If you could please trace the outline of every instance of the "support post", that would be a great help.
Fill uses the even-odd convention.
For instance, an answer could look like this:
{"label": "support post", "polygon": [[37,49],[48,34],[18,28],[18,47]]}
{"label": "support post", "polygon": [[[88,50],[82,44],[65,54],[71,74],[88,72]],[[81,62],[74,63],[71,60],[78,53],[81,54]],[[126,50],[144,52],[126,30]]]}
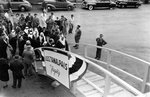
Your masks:
{"label": "support post", "polygon": [[87,57],[87,45],[84,45],[84,57]]}
{"label": "support post", "polygon": [[76,91],[77,86],[77,82],[73,82],[72,84],[71,82],[71,91],[75,96],[77,93],[77,89]]}
{"label": "support post", "polygon": [[148,81],[149,71],[149,65],[148,65],[146,66],[145,67],[145,72],[142,85],[142,90],[141,88],[142,93],[145,93],[146,85],[147,79]]}
{"label": "support post", "polygon": [[[109,94],[111,82],[111,77],[110,79],[109,75],[106,74],[105,83],[105,87],[103,97],[107,97],[108,93]],[[108,51],[107,54],[107,70],[110,71],[111,57],[111,51]]]}
{"label": "support post", "polygon": [[108,51],[107,54],[107,70],[111,71],[110,70],[111,60],[111,51]]}
{"label": "support post", "polygon": [[111,77],[110,79],[109,75],[106,75],[105,82],[105,87],[103,97],[107,97],[109,93],[110,89],[111,81]]}

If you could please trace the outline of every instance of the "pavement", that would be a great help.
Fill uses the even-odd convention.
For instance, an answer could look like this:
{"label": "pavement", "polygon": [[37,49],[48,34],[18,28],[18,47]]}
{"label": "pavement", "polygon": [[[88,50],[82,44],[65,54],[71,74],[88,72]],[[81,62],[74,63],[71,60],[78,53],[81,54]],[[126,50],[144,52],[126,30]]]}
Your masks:
{"label": "pavement", "polygon": [[10,70],[9,73],[10,79],[8,83],[8,88],[3,89],[2,87],[4,83],[2,82],[0,82],[0,97],[75,97],[70,91],[70,90],[65,87],[61,85],[56,88],[55,89],[51,87],[51,82],[53,81],[49,78],[41,75],[38,75],[30,77],[25,78],[22,83],[22,86],[23,87],[14,89],[10,86],[12,86],[12,74]]}
{"label": "pavement", "polygon": [[[106,47],[118,50],[140,58],[150,62],[150,27],[149,29],[150,21],[150,13],[149,8],[150,10],[150,5],[143,5],[137,9],[133,8],[117,9],[119,8],[113,9],[115,10],[103,9],[99,9],[90,11],[88,10],[77,8],[73,11],[53,11],[55,15],[59,17],[63,15],[68,18],[69,18],[71,14],[74,14],[75,18],[75,25],[80,24],[81,26],[82,34],[80,42],[83,43],[96,44],[95,38],[96,39],[100,33],[104,34],[104,38],[107,42],[108,43]],[[11,86],[12,82],[10,79],[9,83],[9,87],[6,89],[0,89],[0,97],[68,97],[74,97],[65,87],[61,86],[56,89],[57,90],[52,90],[49,84],[49,81],[42,78],[42,79],[39,78],[25,79],[23,83],[23,87],[20,89],[12,89]],[[133,62],[128,62],[133,60],[126,58],[122,56],[119,56],[119,58],[113,57],[112,61],[113,65],[114,65],[120,68],[141,78],[143,78],[144,70],[144,65],[139,63]],[[138,83],[132,80],[127,76],[123,76],[123,75],[117,72],[115,72],[117,75],[138,89],[142,88],[141,87],[140,83]],[[33,11],[32,9],[31,13],[36,13],[41,14],[42,10],[41,12],[40,6],[34,6]],[[74,42],[74,33],[69,35],[68,36],[67,38],[69,42]],[[91,50],[88,54],[92,57],[94,58],[96,49],[95,48],[91,48]],[[102,56],[102,60],[105,60],[105,52],[103,52]],[[76,52],[81,53],[83,53],[81,49],[76,51]],[[92,67],[88,68],[92,70]],[[0,86],[2,86],[2,83],[0,83]],[[48,14],[50,15],[50,11]],[[24,12],[27,13],[29,12]],[[123,62],[125,63],[120,63]]]}

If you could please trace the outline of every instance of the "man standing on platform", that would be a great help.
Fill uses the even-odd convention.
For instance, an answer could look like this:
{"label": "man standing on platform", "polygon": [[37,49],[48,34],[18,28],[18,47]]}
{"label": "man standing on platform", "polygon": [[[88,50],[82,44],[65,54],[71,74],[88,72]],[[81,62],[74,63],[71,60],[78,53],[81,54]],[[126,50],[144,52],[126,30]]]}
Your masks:
{"label": "man standing on platform", "polygon": [[[102,46],[107,44],[107,43],[103,38],[103,34],[99,34],[101,35],[97,38],[96,37],[97,46],[103,47]],[[97,48],[96,55],[95,59],[99,60],[101,57],[101,48]]]}

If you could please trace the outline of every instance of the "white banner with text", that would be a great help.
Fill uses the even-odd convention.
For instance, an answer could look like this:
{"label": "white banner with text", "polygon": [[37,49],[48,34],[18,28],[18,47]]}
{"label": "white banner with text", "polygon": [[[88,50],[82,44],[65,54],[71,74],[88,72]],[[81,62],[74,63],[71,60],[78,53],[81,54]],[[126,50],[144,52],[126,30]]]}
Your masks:
{"label": "white banner with text", "polygon": [[70,88],[69,72],[68,62],[69,64],[67,53],[63,53],[59,52],[49,49],[44,49],[44,57],[46,69],[47,75],[55,79],[68,88]]}

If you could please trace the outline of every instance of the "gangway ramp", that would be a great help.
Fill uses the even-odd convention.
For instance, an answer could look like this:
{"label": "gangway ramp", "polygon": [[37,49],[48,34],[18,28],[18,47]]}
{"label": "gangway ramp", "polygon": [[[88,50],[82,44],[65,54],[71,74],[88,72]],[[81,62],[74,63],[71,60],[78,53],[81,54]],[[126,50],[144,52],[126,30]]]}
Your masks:
{"label": "gangway ramp", "polygon": [[[105,77],[99,75],[91,71],[87,70],[87,71],[83,77],[78,81],[77,81],[76,85],[77,83],[76,87],[77,85],[76,90],[77,92],[76,97],[103,97],[104,92],[103,92],[105,88]],[[111,82],[110,89],[110,91],[109,96],[106,97],[135,97],[134,95],[120,86],[113,82]],[[40,63],[40,61],[36,63],[37,70],[38,74],[46,75],[46,73],[44,69],[45,65],[44,67],[43,64]]]}
{"label": "gangway ramp", "polygon": [[[103,97],[103,92],[105,88],[105,77],[103,77],[99,75],[96,74],[96,73],[89,71],[87,71],[87,72],[82,79],[77,82],[77,92],[79,92],[79,93],[83,95],[81,96],[80,94],[79,97],[81,97]],[[135,97],[135,95],[126,90],[120,86],[113,82],[111,82],[110,89],[110,91],[109,96],[106,97]]]}

